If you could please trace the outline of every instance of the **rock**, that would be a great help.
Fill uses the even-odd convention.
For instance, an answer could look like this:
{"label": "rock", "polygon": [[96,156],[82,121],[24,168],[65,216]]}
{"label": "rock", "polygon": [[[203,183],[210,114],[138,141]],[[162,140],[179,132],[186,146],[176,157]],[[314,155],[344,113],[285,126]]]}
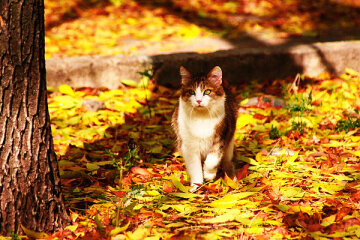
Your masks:
{"label": "rock", "polygon": [[105,109],[105,103],[102,101],[94,100],[92,99],[82,100],[82,105],[86,110],[90,111],[95,112],[102,109]]}
{"label": "rock", "polygon": [[215,65],[219,65],[223,70],[224,78],[233,84],[239,84],[256,79],[261,80],[283,78],[301,73],[312,76],[316,76],[325,71],[339,75],[348,67],[360,72],[360,62],[357,58],[360,54],[360,41],[342,41],[335,42],[300,44],[293,44],[265,47],[224,50],[207,54],[185,53],[151,56],[125,56],[121,55],[109,56],[57,58],[51,58],[46,60],[48,86],[57,87],[62,84],[67,84],[73,87],[107,87],[113,89],[120,85],[120,80],[127,79],[139,81],[142,76],[137,72],[142,72],[148,69],[153,69],[155,78],[159,84],[178,87],[180,81],[179,68],[182,64],[192,72],[202,71],[207,72]]}

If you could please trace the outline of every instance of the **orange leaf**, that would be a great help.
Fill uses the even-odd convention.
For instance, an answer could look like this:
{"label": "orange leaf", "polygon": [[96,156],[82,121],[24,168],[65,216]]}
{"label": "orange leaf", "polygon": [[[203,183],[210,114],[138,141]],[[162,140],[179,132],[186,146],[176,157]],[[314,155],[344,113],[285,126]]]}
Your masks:
{"label": "orange leaf", "polygon": [[145,176],[151,176],[151,174],[147,169],[138,167],[132,167],[131,170],[134,174]]}
{"label": "orange leaf", "polygon": [[163,191],[167,193],[170,193],[174,191],[174,187],[172,183],[167,181],[165,183],[164,181],[163,187]]}

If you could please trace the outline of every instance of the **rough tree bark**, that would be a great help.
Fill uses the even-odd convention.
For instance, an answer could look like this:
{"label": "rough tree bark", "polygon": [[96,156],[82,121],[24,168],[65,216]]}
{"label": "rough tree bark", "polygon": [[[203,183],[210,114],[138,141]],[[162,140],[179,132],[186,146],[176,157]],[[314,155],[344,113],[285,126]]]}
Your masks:
{"label": "rough tree bark", "polygon": [[63,196],[61,192],[60,181],[56,156],[54,152],[47,102],[44,50],[44,0],[0,0],[0,7],[0,144],[0,234],[7,235],[11,230],[16,232],[20,231],[20,223],[31,230],[50,232],[63,227],[70,223],[63,201]]}

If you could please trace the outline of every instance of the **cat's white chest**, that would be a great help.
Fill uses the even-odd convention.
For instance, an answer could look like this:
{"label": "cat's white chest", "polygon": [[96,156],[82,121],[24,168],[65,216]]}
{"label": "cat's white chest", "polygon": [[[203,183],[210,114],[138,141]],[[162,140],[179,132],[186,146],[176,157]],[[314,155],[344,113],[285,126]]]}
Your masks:
{"label": "cat's white chest", "polygon": [[221,119],[217,118],[213,118],[209,119],[201,118],[195,116],[191,119],[186,119],[184,122],[184,126],[187,132],[192,136],[198,138],[208,138],[213,136],[215,132],[215,128]]}
{"label": "cat's white chest", "polygon": [[208,110],[203,112],[190,111],[184,106],[180,106],[179,111],[179,131],[182,136],[182,138],[193,141],[199,141],[207,139],[212,138],[215,133],[216,126],[221,122],[225,115],[224,111],[220,111],[215,113],[209,114]]}

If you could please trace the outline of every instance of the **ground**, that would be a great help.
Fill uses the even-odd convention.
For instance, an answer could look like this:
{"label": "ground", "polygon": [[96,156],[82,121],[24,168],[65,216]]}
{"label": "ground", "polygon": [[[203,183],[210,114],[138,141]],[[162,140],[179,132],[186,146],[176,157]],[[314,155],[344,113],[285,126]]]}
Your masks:
{"label": "ground", "polygon": [[[179,96],[178,90],[153,84],[150,72],[144,73],[141,83],[125,80],[116,89],[72,88],[66,85],[49,89],[48,102],[55,148],[59,161],[63,190],[73,223],[64,230],[51,235],[52,239],[267,239],[360,239],[360,174],[359,91],[360,75],[352,69],[347,69],[343,75],[337,77],[325,72],[316,77],[300,76],[296,78],[276,79],[266,82],[255,82],[231,87],[239,104],[239,115],[235,137],[237,181],[220,172],[215,181],[204,184],[197,193],[190,193],[189,181],[181,155],[174,150],[174,135],[170,127],[171,114]],[[117,1],[60,1],[45,0],[46,10],[46,58],[58,56],[129,54],[156,54],[187,51],[208,52],[236,47],[252,47],[287,44],[291,42],[356,39],[358,33],[352,30],[360,25],[357,1],[306,1],[286,0],[229,1],[217,0],[208,5],[208,1]]]}
{"label": "ground", "polygon": [[63,189],[73,222],[72,226],[61,232],[55,233],[53,237],[88,239],[196,239],[356,239],[360,237],[359,190],[360,123],[359,114],[359,74],[348,68],[343,75],[338,77],[325,73],[313,78],[303,76],[296,78],[231,87],[239,104],[239,115],[235,137],[237,177],[235,181],[220,173],[215,181],[203,185],[197,193],[190,193],[189,181],[181,155],[174,150],[174,137],[170,125],[171,114],[179,95],[178,91],[155,85],[145,76],[138,86],[133,82],[126,81],[115,90],[86,88],[74,89],[64,85],[56,89],[50,89],[49,104],[55,147],[59,160]]}
{"label": "ground", "polygon": [[283,45],[310,42],[358,39],[359,35],[360,15],[359,2],[352,0],[322,0],[318,1],[304,0],[258,0],[254,1],[238,0],[227,1],[221,0],[212,1],[202,0],[191,1],[163,0],[150,1],[132,0],[117,0],[107,1],[93,0],[89,1],[79,0],[63,1],[45,0],[46,42],[46,57],[89,55],[137,54],[153,55],[178,52],[189,52],[193,51],[202,53],[235,48],[259,47],[273,45]]}

